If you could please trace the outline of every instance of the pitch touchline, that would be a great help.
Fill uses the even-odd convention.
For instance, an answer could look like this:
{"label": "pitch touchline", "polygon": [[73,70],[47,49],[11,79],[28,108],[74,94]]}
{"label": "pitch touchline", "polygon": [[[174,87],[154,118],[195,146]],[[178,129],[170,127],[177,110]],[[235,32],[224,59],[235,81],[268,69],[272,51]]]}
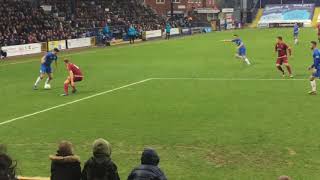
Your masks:
{"label": "pitch touchline", "polygon": [[52,107],[36,112],[22,116],[5,121],[0,123],[0,126],[2,126],[9,123],[23,119],[39,114],[52,110],[62,107],[64,107],[71,104],[75,104],[75,103],[89,99],[106,94],[119,90],[132,86],[140,84],[152,80],[150,79],[146,79],[136,82],[132,83],[116,88],[102,92],[92,95],[76,100],[66,103],[62,104]]}
{"label": "pitch touchline", "polygon": [[[75,52],[59,56],[60,57],[68,57],[74,55],[95,53],[99,52],[99,50],[103,51],[101,52],[116,49],[120,49],[128,47],[134,47],[151,44],[158,44],[168,42],[163,40],[164,41],[159,41],[155,42],[149,41],[149,44],[148,42],[140,43],[129,46],[115,46],[111,48],[105,49],[99,49],[99,47],[95,47],[93,48],[97,50],[90,50],[88,49],[84,51],[79,52]],[[40,58],[36,59],[32,59],[34,58],[30,59],[32,60],[22,61],[17,60],[17,62],[8,63],[4,64],[0,64],[0,67],[8,66],[11,65],[22,64],[35,62],[39,61],[40,63]],[[180,39],[182,39],[181,37]]]}
{"label": "pitch touchline", "polygon": [[[35,62],[39,61],[40,63],[40,60],[36,59],[31,59],[33,60],[21,61],[17,60],[17,62],[8,63],[4,64],[1,64],[0,67],[8,66],[11,65],[22,64]],[[63,57],[61,58],[66,57],[73,55],[86,54],[95,53],[98,51],[84,51],[82,52],[76,52],[68,54],[66,54],[59,57]]]}
{"label": "pitch touchline", "polygon": [[268,79],[259,79],[243,78],[150,78],[153,80],[193,80],[216,81],[304,81],[309,79],[278,79],[274,78]]}
{"label": "pitch touchline", "polygon": [[20,120],[30,117],[49,111],[72,104],[96,97],[99,96],[113,92],[119,90],[132,86],[144,83],[148,81],[155,80],[200,80],[219,81],[287,81],[297,81],[308,80],[306,79],[249,79],[243,78],[245,79],[239,79],[213,78],[150,78],[132,83],[116,88],[102,92],[92,95],[76,100],[66,103],[55,106],[39,111],[29,114],[15,118],[2,122],[0,122],[0,126],[14,122]]}

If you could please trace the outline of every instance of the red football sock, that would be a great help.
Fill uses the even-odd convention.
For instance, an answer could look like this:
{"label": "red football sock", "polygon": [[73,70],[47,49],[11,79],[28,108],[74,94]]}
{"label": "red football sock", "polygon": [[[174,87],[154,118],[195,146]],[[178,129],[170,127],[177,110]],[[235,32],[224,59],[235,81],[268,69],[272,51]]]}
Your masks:
{"label": "red football sock", "polygon": [[286,66],[288,71],[291,76],[292,72],[292,71],[290,66]]}
{"label": "red football sock", "polygon": [[66,96],[68,93],[68,88],[69,84],[65,83],[64,85],[64,89]]}
{"label": "red football sock", "polygon": [[277,66],[278,70],[282,72],[283,74],[284,72],[284,71],[281,66]]}

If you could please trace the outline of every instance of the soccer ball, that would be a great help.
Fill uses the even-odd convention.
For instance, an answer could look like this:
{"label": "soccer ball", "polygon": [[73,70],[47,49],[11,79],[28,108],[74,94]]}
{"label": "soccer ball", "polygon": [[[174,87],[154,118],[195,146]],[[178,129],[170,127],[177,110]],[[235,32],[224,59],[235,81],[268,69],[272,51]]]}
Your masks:
{"label": "soccer ball", "polygon": [[51,85],[49,84],[45,84],[44,89],[51,89]]}

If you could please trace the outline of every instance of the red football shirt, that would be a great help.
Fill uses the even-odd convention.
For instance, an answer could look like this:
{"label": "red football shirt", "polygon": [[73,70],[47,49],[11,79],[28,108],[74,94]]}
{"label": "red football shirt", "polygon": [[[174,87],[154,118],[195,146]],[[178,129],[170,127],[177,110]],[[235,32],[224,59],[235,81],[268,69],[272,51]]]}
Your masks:
{"label": "red football shirt", "polygon": [[73,72],[74,76],[77,77],[82,77],[83,75],[79,67],[74,64],[70,63],[68,65],[68,70]]}
{"label": "red football shirt", "polygon": [[318,31],[319,36],[320,34],[320,25],[319,23],[317,27]]}
{"label": "red football shirt", "polygon": [[289,48],[285,43],[277,43],[275,47],[275,51],[279,52],[278,53],[278,57],[287,57],[287,52]]}

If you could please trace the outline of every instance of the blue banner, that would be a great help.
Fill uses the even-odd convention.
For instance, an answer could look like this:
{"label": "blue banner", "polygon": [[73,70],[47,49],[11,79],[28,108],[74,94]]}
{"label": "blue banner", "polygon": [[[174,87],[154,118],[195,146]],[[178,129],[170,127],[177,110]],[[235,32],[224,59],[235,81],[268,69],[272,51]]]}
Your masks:
{"label": "blue banner", "polygon": [[313,4],[284,4],[282,5],[279,4],[275,5],[266,5],[262,16],[260,22],[263,23],[281,22],[296,21],[302,21],[311,20],[313,16],[315,5]]}

